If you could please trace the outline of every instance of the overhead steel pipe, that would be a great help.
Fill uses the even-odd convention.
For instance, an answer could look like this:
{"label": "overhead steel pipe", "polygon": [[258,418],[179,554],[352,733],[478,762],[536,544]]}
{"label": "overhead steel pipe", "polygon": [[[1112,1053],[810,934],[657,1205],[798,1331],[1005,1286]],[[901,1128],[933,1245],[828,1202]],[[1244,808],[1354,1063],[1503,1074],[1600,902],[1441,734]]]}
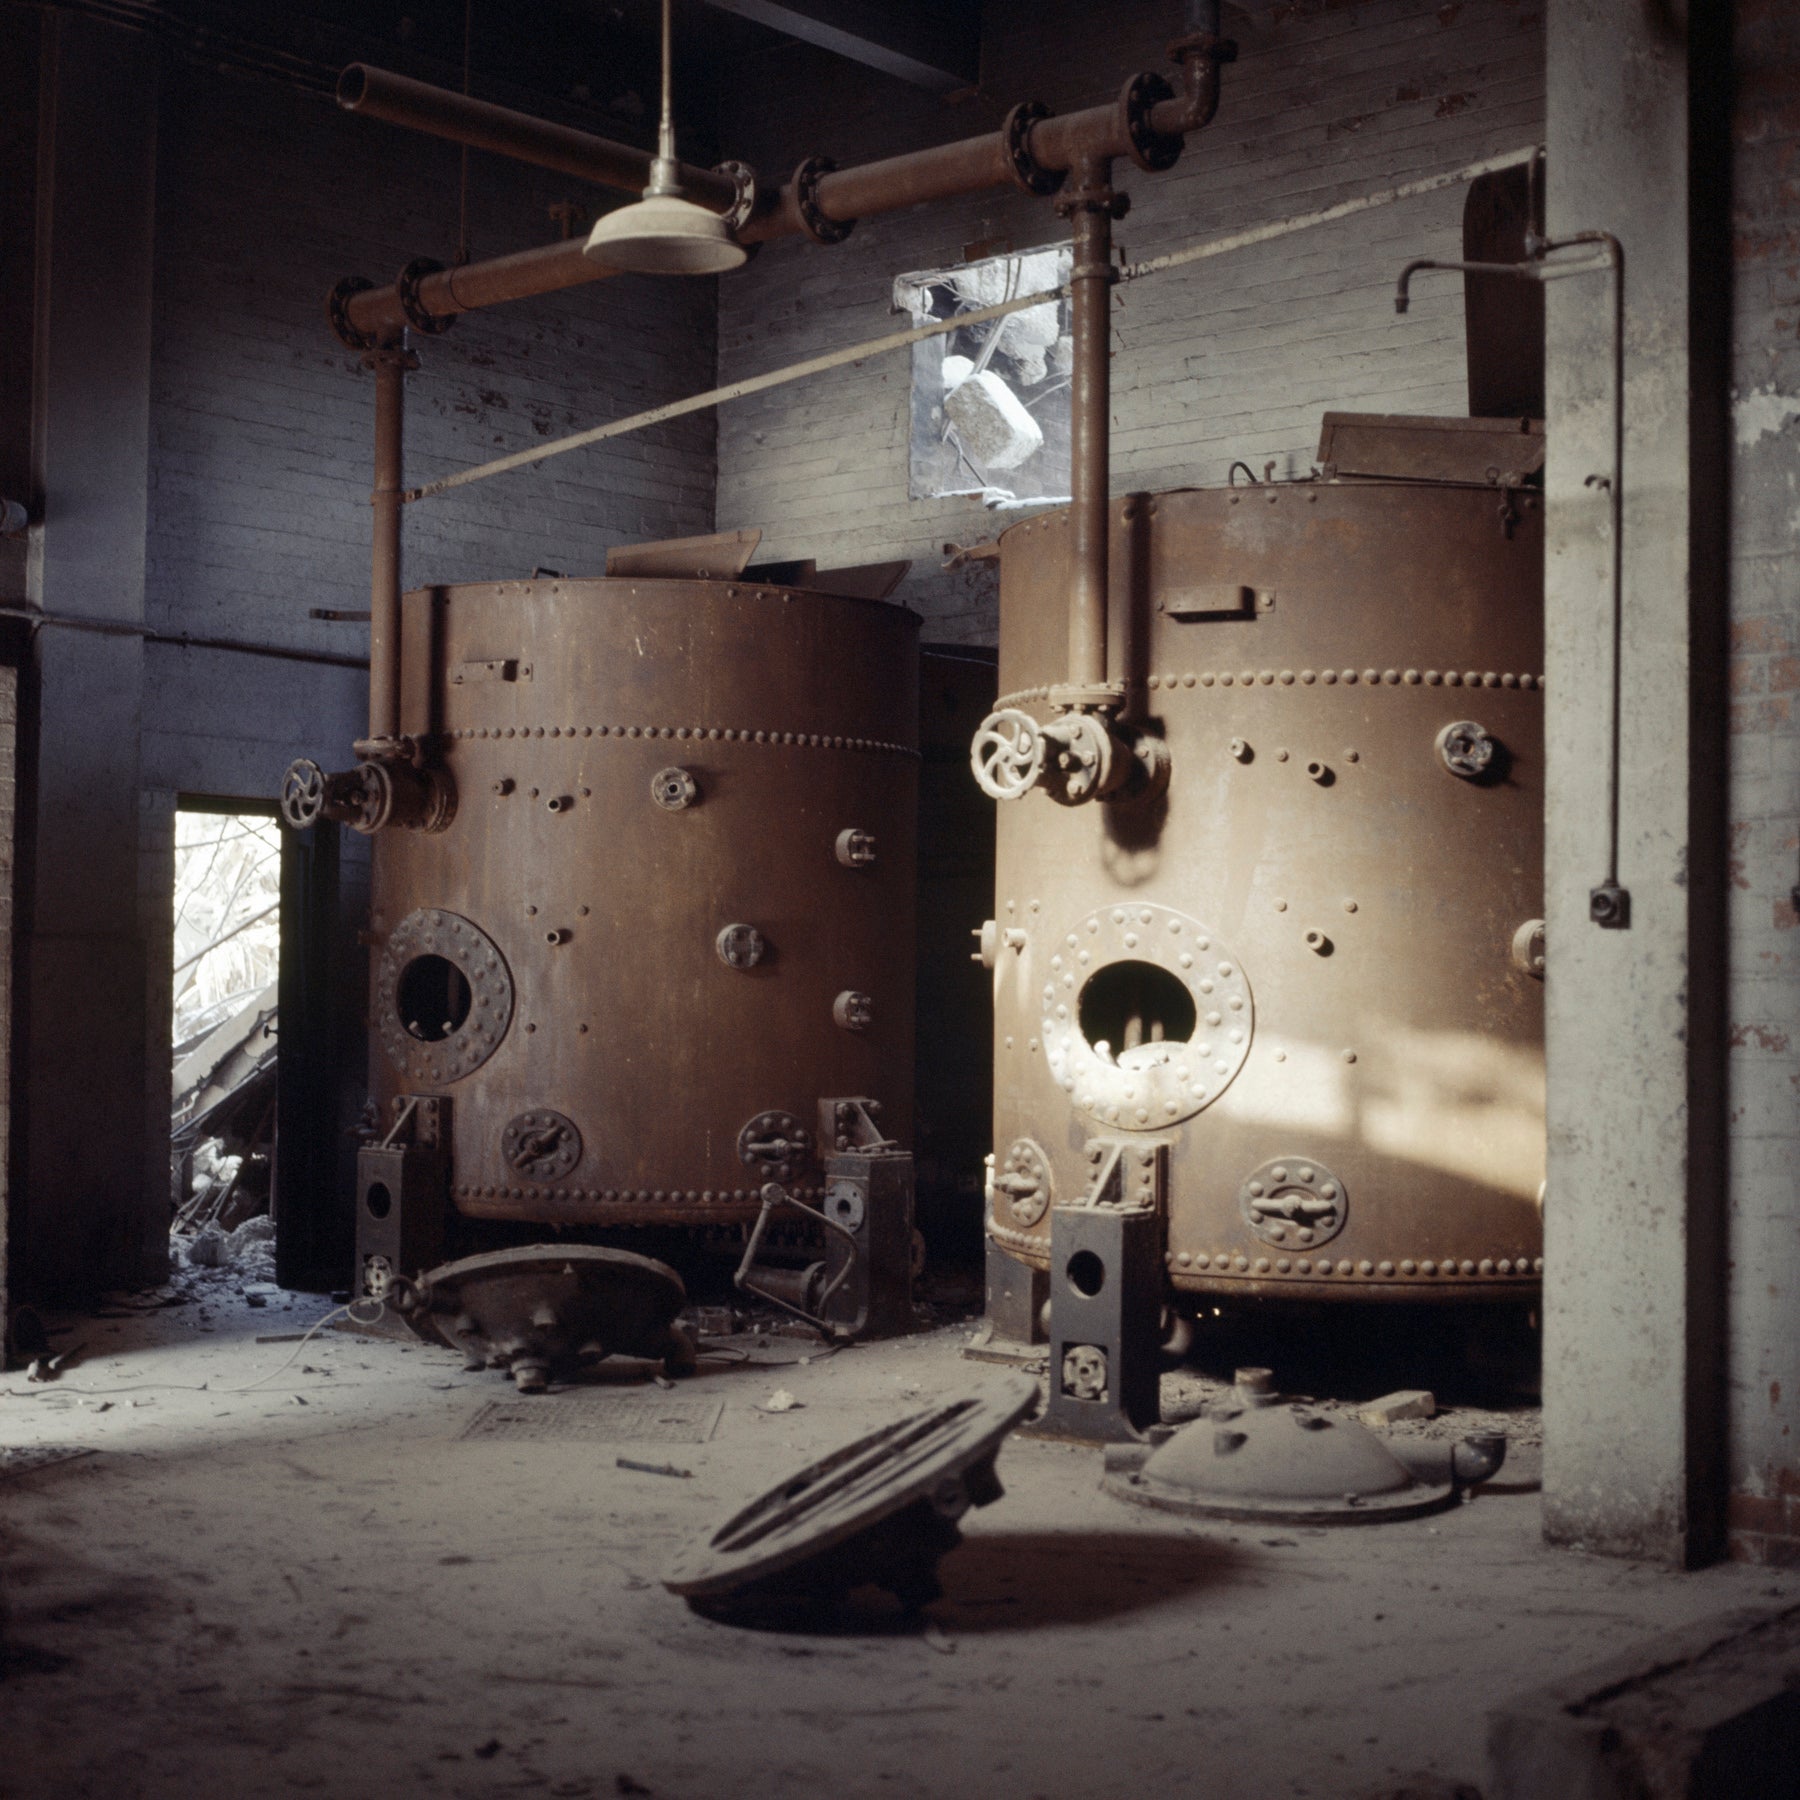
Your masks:
{"label": "overhead steel pipe", "polygon": [[[824,158],[810,157],[778,191],[757,191],[736,237],[747,245],[800,234],[821,242],[840,241],[859,219],[1010,185],[1041,195],[1053,194],[1084,158],[1128,158],[1147,171],[1168,168],[1178,158],[1185,135],[1206,125],[1217,110],[1220,65],[1235,58],[1235,46],[1204,30],[1179,40],[1170,48],[1183,73],[1180,93],[1155,73],[1135,75],[1111,104],[1056,117],[1032,102],[1015,107],[997,132],[838,171]],[[649,153],[363,65],[351,65],[340,82],[340,104],[356,112],[634,193],[648,185]],[[409,324],[418,329],[465,311],[567,289],[615,272],[582,257],[580,242],[570,240],[423,276],[412,283],[362,289],[344,295],[339,308],[349,341],[370,340]],[[688,195],[723,212],[748,197],[744,176],[681,165]]]}
{"label": "overhead steel pipe", "polygon": [[[352,64],[341,73],[336,90],[338,105],[347,111],[539,166],[591,183],[639,195],[650,180],[651,153],[571,127],[564,126],[364,64]],[[736,188],[731,176],[683,164],[678,169],[685,196],[723,213],[735,202]]]}

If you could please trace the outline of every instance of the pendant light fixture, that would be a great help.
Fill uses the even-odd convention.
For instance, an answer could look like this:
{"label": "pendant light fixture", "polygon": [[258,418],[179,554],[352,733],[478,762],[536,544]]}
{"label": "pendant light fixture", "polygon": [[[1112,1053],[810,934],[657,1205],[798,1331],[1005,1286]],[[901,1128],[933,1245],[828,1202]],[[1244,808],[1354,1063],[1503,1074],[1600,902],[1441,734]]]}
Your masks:
{"label": "pendant light fixture", "polygon": [[600,217],[584,246],[584,256],[613,270],[636,273],[707,275],[733,270],[745,263],[747,252],[735,240],[722,216],[681,196],[672,117],[671,78],[671,0],[662,0],[662,92],[658,149],[643,198]]}

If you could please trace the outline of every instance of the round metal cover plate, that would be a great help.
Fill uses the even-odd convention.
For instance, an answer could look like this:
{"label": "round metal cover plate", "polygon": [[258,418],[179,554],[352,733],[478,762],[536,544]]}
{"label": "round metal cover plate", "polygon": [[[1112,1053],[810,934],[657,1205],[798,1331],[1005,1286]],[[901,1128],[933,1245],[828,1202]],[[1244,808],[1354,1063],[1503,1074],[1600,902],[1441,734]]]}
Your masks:
{"label": "round metal cover plate", "polygon": [[1328,1242],[1344,1229],[1349,1202],[1344,1182],[1333,1171],[1315,1159],[1301,1154],[1271,1158],[1252,1170],[1240,1185],[1238,1200],[1243,1221],[1261,1241],[1292,1251]]}
{"label": "round metal cover plate", "polygon": [[550,1108],[540,1108],[514,1116],[502,1133],[502,1153],[509,1166],[529,1179],[546,1182],[565,1176],[580,1162],[583,1146],[580,1131],[567,1116]]}
{"label": "round metal cover plate", "polygon": [[[514,988],[510,971],[496,944],[473,922],[446,910],[422,907],[407,915],[392,932],[382,950],[377,975],[375,1009],[383,1053],[411,1085],[440,1086],[458,1080],[485,1063],[505,1037],[514,1009]],[[416,1035],[403,1015],[401,985],[408,968],[425,957],[437,957],[452,965],[469,987],[467,1015],[436,1039]]]}
{"label": "round metal cover plate", "polygon": [[[1221,1095],[1247,1060],[1253,1029],[1254,1007],[1250,988],[1239,961],[1213,931],[1193,917],[1156,904],[1135,902],[1093,911],[1063,935],[1051,952],[1049,974],[1041,989],[1041,1033],[1051,1074],[1081,1109],[1110,1126],[1155,1131],[1193,1116]],[[1188,1041],[1160,1040],[1100,1052],[1085,1034],[1080,1017],[1083,991],[1104,969],[1127,963],[1147,964],[1173,977],[1191,997],[1196,1021]]]}
{"label": "round metal cover plate", "polygon": [[[1017,1376],[976,1394],[940,1402],[860,1437],[776,1485],[678,1556],[663,1581],[670,1590],[692,1600],[714,1599],[788,1573],[867,1532],[918,1501],[943,1499],[950,1517],[960,1510],[948,1496],[963,1491],[963,1477],[990,1467],[1002,1441],[1037,1405],[1037,1381]],[[999,1496],[998,1483],[969,1480],[969,1498],[981,1505]]]}
{"label": "round metal cover plate", "polygon": [[420,1335],[509,1366],[518,1361],[559,1366],[588,1347],[610,1354],[664,1356],[670,1349],[670,1327],[687,1298],[680,1275],[659,1261],[630,1252],[593,1245],[537,1245],[488,1252],[442,1265],[407,1283],[396,1282],[397,1308]]}
{"label": "round metal cover plate", "polygon": [[1102,1487],[1117,1498],[1186,1516],[1294,1524],[1364,1523],[1418,1516],[1451,1504],[1456,1484],[1420,1481],[1372,1432],[1354,1422],[1332,1419],[1294,1404],[1240,1407],[1226,1404],[1183,1427],[1146,1455],[1140,1446],[1118,1446],[1108,1452]]}

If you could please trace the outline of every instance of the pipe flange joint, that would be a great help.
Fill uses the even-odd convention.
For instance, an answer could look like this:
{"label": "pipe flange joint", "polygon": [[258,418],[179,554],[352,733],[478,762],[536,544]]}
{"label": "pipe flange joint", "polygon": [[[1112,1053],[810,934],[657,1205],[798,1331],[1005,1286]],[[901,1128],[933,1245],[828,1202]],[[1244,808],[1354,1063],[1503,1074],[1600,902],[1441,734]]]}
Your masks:
{"label": "pipe flange joint", "polygon": [[358,295],[373,290],[374,282],[361,276],[348,276],[336,283],[329,292],[327,302],[328,316],[333,333],[346,348],[364,353],[375,348],[379,339],[373,334],[360,332],[352,324],[349,315],[350,304]]}
{"label": "pipe flange joint", "polygon": [[803,230],[816,244],[827,245],[841,243],[852,233],[855,222],[830,219],[820,209],[816,192],[822,176],[836,171],[836,162],[827,157],[815,155],[805,158],[795,170],[794,183],[797,211]]}
{"label": "pipe flange joint", "polygon": [[738,160],[729,159],[714,165],[714,172],[732,180],[735,189],[734,200],[721,216],[728,231],[735,237],[749,222],[755,212],[758,196],[755,171],[751,165]]}
{"label": "pipe flange joint", "polygon": [[1127,690],[1121,683],[1094,683],[1090,684],[1055,684],[1049,688],[1046,698],[1053,711],[1116,714],[1124,708]]}
{"label": "pipe flange joint", "polygon": [[429,275],[443,272],[445,265],[435,259],[420,257],[408,263],[395,280],[396,292],[401,310],[411,328],[424,335],[441,335],[455,323],[456,314],[435,315],[427,310],[420,295],[421,282]]}
{"label": "pipe flange joint", "polygon": [[1130,77],[1122,89],[1118,105],[1123,133],[1132,159],[1138,167],[1148,172],[1160,172],[1173,166],[1184,148],[1185,140],[1181,135],[1158,133],[1154,128],[1151,115],[1156,106],[1175,97],[1173,89],[1164,76],[1146,70]]}
{"label": "pipe flange joint", "polygon": [[1013,106],[1006,116],[1002,129],[1004,148],[1012,181],[1023,191],[1034,196],[1045,197],[1055,194],[1065,182],[1068,171],[1048,168],[1035,159],[1030,148],[1030,136],[1035,125],[1051,116],[1050,108],[1038,101],[1023,101]]}

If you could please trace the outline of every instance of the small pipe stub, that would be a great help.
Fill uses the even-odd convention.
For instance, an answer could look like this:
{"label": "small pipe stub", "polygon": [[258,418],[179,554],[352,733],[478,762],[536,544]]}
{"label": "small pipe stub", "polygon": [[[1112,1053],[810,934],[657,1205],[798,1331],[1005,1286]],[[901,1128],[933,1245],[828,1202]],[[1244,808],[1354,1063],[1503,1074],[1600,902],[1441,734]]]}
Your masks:
{"label": "small pipe stub", "polygon": [[843,990],[835,997],[832,1010],[834,1022],[842,1028],[850,1031],[859,1032],[867,1030],[873,1021],[873,1000],[869,994],[855,990]]}
{"label": "small pipe stub", "polygon": [[877,841],[873,833],[854,827],[847,827],[838,833],[834,845],[834,857],[843,866],[853,868],[867,867],[876,863]]}
{"label": "small pipe stub", "polygon": [[420,296],[420,285],[426,276],[443,272],[444,265],[434,259],[422,257],[409,262],[397,276],[395,286],[399,305],[410,327],[424,335],[442,335],[455,323],[456,314],[436,315],[426,309]]}
{"label": "small pipe stub", "polygon": [[1021,101],[1009,111],[1002,127],[1005,150],[1012,179],[1024,192],[1041,198],[1056,194],[1066,179],[1067,171],[1048,168],[1036,161],[1030,150],[1030,137],[1034,125],[1051,116],[1049,107],[1038,101]]}
{"label": "small pipe stub", "polygon": [[673,766],[658,771],[651,781],[651,794],[655,804],[664,810],[674,812],[683,811],[699,799],[698,785],[691,772],[681,767]]}
{"label": "small pipe stub", "polygon": [[796,208],[803,230],[816,244],[831,245],[844,241],[852,232],[855,222],[829,219],[820,209],[816,192],[821,177],[836,170],[836,162],[827,157],[815,155],[806,158],[798,165],[793,178]]}
{"label": "small pipe stub", "polygon": [[1461,719],[1445,725],[1438,734],[1435,747],[1444,766],[1451,774],[1465,780],[1478,781],[1488,774],[1495,760],[1497,746],[1494,739],[1478,722]]}
{"label": "small pipe stub", "polygon": [[723,927],[717,935],[715,945],[717,956],[727,967],[741,971],[750,970],[763,961],[767,953],[767,943],[761,933],[750,923],[734,922]]}

